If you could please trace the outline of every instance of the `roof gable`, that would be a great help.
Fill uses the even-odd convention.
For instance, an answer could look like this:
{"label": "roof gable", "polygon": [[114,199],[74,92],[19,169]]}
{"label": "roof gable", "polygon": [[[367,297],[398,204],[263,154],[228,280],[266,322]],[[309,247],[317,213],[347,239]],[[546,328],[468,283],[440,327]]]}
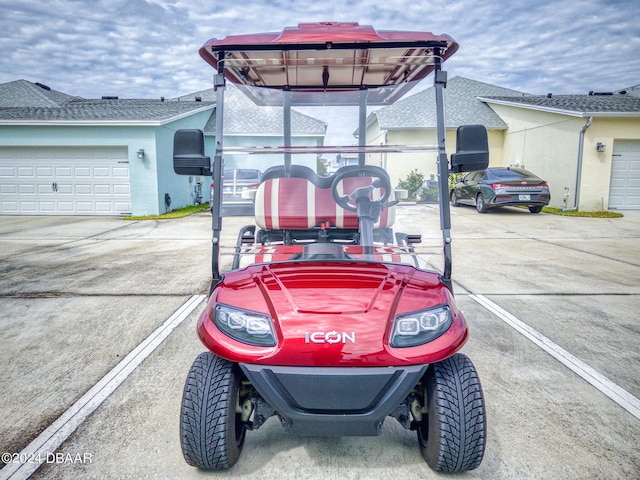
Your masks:
{"label": "roof gable", "polygon": [[[456,128],[461,125],[468,124],[482,124],[489,129],[506,129],[506,123],[487,105],[477,98],[481,96],[496,95],[523,96],[527,94],[518,91],[492,85],[462,77],[453,77],[447,84],[444,97],[445,116],[446,128]],[[394,105],[377,110],[373,115],[377,117],[381,129],[386,130],[427,129],[436,128],[435,95],[435,89],[433,86],[399,101]]]}
{"label": "roof gable", "polygon": [[77,98],[52,89],[42,84],[29,82],[25,80],[16,80],[16,81],[0,84],[0,107],[60,107],[70,100]]}
{"label": "roof gable", "polygon": [[614,93],[620,94],[624,94],[636,97],[640,97],[640,84],[632,86],[617,91]]}
{"label": "roof gable", "polygon": [[[225,135],[264,136],[282,136],[284,131],[283,107],[258,106],[245,95],[236,87],[228,83],[225,90],[225,102],[224,131]],[[292,135],[305,136],[325,136],[327,124],[320,120],[301,113],[293,108],[291,114],[291,121]],[[215,91],[210,89],[183,96],[177,99],[181,101],[192,100],[197,97],[203,99],[215,101]],[[215,134],[216,128],[215,110],[206,125],[204,130],[206,134]]]}

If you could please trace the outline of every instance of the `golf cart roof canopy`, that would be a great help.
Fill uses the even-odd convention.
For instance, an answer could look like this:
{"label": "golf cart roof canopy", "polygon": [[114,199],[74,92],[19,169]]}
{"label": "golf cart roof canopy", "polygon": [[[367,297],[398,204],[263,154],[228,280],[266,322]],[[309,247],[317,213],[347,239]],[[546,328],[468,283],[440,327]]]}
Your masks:
{"label": "golf cart roof canopy", "polygon": [[199,50],[201,57],[221,74],[223,66],[226,79],[239,86],[257,105],[282,105],[282,95],[277,91],[290,91],[292,105],[359,105],[361,91],[366,91],[368,105],[385,105],[393,103],[457,50],[458,44],[447,34],[438,35],[428,32],[400,31],[377,31],[373,27],[350,23],[325,22],[321,23],[302,23],[295,27],[288,27],[278,33],[266,33],[228,36],[222,39],[210,39]]}

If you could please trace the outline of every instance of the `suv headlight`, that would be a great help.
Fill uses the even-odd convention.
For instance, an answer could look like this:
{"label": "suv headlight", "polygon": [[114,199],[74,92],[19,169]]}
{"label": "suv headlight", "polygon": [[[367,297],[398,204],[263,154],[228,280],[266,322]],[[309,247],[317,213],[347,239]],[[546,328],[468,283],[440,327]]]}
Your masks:
{"label": "suv headlight", "polygon": [[443,334],[449,327],[452,321],[452,317],[450,309],[448,305],[443,305],[433,308],[395,316],[393,329],[390,341],[390,346],[398,348],[422,345],[434,340]]}
{"label": "suv headlight", "polygon": [[214,317],[215,325],[224,333],[230,337],[238,341],[249,345],[260,346],[275,346],[276,343],[272,321],[270,316],[265,314],[240,309],[221,304],[217,304],[215,308]]}

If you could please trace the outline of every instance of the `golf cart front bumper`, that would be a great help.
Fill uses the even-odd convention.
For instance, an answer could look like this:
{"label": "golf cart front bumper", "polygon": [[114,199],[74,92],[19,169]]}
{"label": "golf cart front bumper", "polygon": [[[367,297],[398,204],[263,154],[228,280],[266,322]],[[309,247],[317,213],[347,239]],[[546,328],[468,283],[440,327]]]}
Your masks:
{"label": "golf cart front bumper", "polygon": [[402,403],[426,372],[428,365],[396,367],[306,367],[268,366],[249,364],[239,364],[247,378],[262,397],[279,415],[286,431],[295,434],[317,436],[374,436],[380,434],[384,419]]}

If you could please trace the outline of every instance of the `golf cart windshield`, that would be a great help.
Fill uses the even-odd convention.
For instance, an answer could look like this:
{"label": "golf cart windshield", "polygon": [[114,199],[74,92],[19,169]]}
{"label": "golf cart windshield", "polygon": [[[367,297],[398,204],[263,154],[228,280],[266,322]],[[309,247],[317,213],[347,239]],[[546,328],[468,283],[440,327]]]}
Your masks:
{"label": "golf cart windshield", "polygon": [[[281,32],[231,36],[207,41],[200,49],[200,56],[217,71],[214,80],[216,95],[216,148],[213,162],[205,154],[201,131],[176,132],[174,147],[174,170],[183,175],[212,175],[214,185],[224,185],[225,160],[233,156],[235,168],[256,168],[264,172],[258,187],[241,195],[253,198],[255,209],[255,223],[242,228],[233,251],[233,269],[243,265],[247,256],[254,257],[250,262],[302,260],[404,262],[419,266],[414,247],[421,238],[394,230],[397,200],[392,181],[386,169],[389,155],[408,152],[423,161],[427,154],[436,165],[444,255],[443,280],[449,282],[451,267],[448,185],[449,164],[445,148],[443,92],[447,77],[441,66],[459,47],[449,35],[407,31],[381,31],[354,23],[304,23]],[[391,145],[384,141],[367,139],[367,106],[381,106],[393,104],[430,73],[434,73],[437,126],[433,144]],[[282,108],[283,143],[276,146],[224,145],[224,100],[227,81],[232,83],[257,105]],[[295,143],[292,128],[292,106],[346,106],[358,106],[357,146],[326,146],[322,143],[300,145]],[[458,131],[457,153],[451,156],[451,170],[459,172],[486,168],[486,130],[480,126],[467,126],[467,131]],[[220,234],[222,223],[222,188],[213,190],[212,203],[213,225],[213,250],[212,267],[214,280],[219,278]],[[336,168],[320,174],[316,168],[321,155],[338,155]],[[239,167],[243,158],[250,164]],[[257,163],[256,155],[264,159]]]}
{"label": "golf cart windshield", "polygon": [[[388,156],[408,152],[428,157],[433,171],[435,167],[437,145],[376,145],[326,146],[320,141],[308,141],[303,146],[291,131],[284,133],[284,145],[240,146],[224,146],[225,165],[231,164],[237,168],[257,168],[263,172],[260,183],[244,189],[242,195],[253,200],[254,225],[245,226],[233,251],[233,269],[253,264],[292,261],[367,261],[403,263],[422,268],[428,267],[418,256],[425,250],[407,241],[407,236],[399,233],[396,216],[398,200],[395,185],[385,168]],[[268,98],[276,104],[287,105],[286,97],[292,93],[285,90],[245,86],[244,91],[251,98]],[[359,90],[356,94],[366,110],[368,97],[366,89],[363,96]],[[353,116],[358,116],[358,107],[348,109]],[[232,253],[223,244],[221,255]],[[227,87],[227,95],[238,94]],[[297,111],[291,110],[285,116],[293,116]],[[307,95],[324,95],[308,91]],[[430,255],[438,250],[430,247]]]}

